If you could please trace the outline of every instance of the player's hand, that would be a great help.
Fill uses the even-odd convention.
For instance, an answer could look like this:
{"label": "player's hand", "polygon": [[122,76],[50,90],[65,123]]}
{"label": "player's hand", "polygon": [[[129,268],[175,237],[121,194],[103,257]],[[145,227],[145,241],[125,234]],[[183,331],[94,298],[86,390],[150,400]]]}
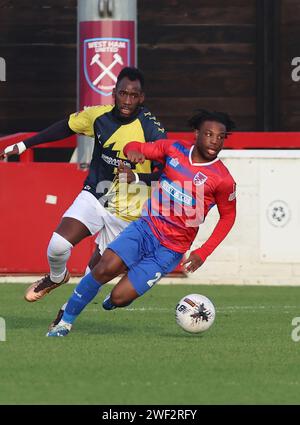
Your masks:
{"label": "player's hand", "polygon": [[191,253],[189,257],[182,262],[181,265],[185,266],[184,268],[186,272],[193,272],[197,270],[203,263],[203,262],[200,257],[196,254],[195,253]]}
{"label": "player's hand", "polygon": [[11,146],[9,152],[8,149],[10,147],[8,147],[4,150],[0,152],[0,160],[2,160],[12,155],[18,155],[19,153],[19,149],[16,143],[15,145]]}
{"label": "player's hand", "polygon": [[26,146],[23,141],[18,143],[13,145],[7,146],[4,150],[0,152],[0,160],[1,160],[8,157],[12,155],[19,155],[26,151]]}
{"label": "player's hand", "polygon": [[118,174],[119,182],[122,183],[130,183],[135,181],[136,179],[134,172],[127,166],[121,161],[118,167]]}
{"label": "player's hand", "polygon": [[131,150],[132,151],[128,151],[127,156],[128,160],[134,163],[144,163],[145,159],[145,157],[143,153],[137,151]]}

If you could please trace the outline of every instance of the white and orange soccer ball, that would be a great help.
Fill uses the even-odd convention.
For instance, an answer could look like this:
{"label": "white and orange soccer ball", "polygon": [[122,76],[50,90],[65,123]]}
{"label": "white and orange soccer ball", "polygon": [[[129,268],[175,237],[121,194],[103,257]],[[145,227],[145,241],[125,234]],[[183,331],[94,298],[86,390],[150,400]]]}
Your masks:
{"label": "white and orange soccer ball", "polygon": [[215,319],[215,308],[211,300],[204,295],[196,294],[191,294],[183,297],[179,302],[176,307],[176,321],[179,326],[184,330],[190,333],[201,333],[209,329],[213,323]]}

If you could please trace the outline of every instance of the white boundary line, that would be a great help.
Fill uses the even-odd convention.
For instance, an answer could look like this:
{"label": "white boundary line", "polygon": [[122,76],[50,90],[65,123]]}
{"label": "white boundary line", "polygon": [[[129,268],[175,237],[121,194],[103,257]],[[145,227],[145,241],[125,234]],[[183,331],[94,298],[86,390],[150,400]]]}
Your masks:
{"label": "white boundary line", "polygon": [[[45,275],[27,275],[29,276],[24,275],[20,276],[16,275],[6,275],[4,276],[0,276],[0,283],[20,283],[29,284],[34,282],[43,277]],[[186,277],[166,277],[161,279],[160,283],[167,284],[177,284],[175,283],[188,284],[190,279]],[[78,284],[83,276],[79,277],[73,277],[69,280],[68,284]],[[119,278],[115,278],[109,283],[115,284],[121,279]],[[198,280],[195,280],[195,283],[199,283]]]}
{"label": "white boundary line", "polygon": [[[239,312],[248,313],[258,312],[273,311],[277,311],[279,307],[278,305],[263,306],[257,305],[251,305],[223,306],[216,306],[216,314],[223,313],[235,313]],[[170,313],[175,312],[175,305],[173,308],[161,307],[126,307],[117,309],[116,311],[121,312],[128,311],[132,312],[145,313],[150,312]],[[282,313],[293,313],[292,309],[293,310],[299,311],[299,305],[285,305],[280,307]],[[89,306],[85,311],[85,314],[94,313],[100,313],[98,312],[103,311],[101,303],[100,301],[97,308]],[[47,313],[53,313],[53,309],[45,308],[42,310]]]}
{"label": "white boundary line", "polygon": [[[223,283],[217,282],[208,281],[210,282],[203,282],[200,278],[188,277],[165,277],[160,280],[158,284],[173,285],[179,284],[192,285],[220,285],[227,286],[225,285],[238,286],[265,286],[288,287],[300,287],[300,279],[295,283],[285,283],[287,284],[266,282],[260,283],[254,282],[252,283],[248,281],[246,282],[241,281],[237,282],[229,282]],[[0,277],[0,283],[12,283],[31,284],[39,279],[45,275],[30,275],[26,276],[22,275],[19,276],[15,275],[4,275]],[[82,277],[72,277],[68,283],[68,284],[78,284]],[[119,280],[119,278],[114,278],[109,284],[116,284]],[[228,281],[228,278],[225,279]]]}
{"label": "white boundary line", "polygon": [[223,149],[218,156],[220,159],[227,158],[276,158],[280,159],[287,158],[295,159],[300,158],[300,150],[288,149],[289,150],[279,149],[275,150],[269,149],[271,150],[264,149],[258,150],[260,149],[244,149],[240,150],[234,149]]}

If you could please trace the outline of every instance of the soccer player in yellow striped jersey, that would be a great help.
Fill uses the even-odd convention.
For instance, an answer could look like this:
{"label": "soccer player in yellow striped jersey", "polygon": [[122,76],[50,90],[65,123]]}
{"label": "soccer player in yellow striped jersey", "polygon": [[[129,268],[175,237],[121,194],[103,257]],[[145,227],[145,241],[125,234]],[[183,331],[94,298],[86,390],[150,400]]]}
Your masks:
{"label": "soccer player in yellow striped jersey", "polygon": [[[74,132],[91,136],[95,135],[95,144],[89,174],[85,182],[84,189],[91,193],[116,216],[126,221],[133,221],[139,217],[141,208],[147,197],[145,190],[139,202],[131,202],[137,197],[133,187],[130,191],[124,190],[119,191],[120,185],[119,180],[115,178],[118,173],[118,168],[122,163],[134,172],[133,177],[136,182],[142,181],[150,185],[153,178],[150,160],[142,164],[132,164],[128,162],[123,153],[123,148],[129,141],[136,140],[142,142],[157,140],[161,135],[165,138],[165,132],[158,121],[145,107],[141,106],[128,117],[123,117],[113,105],[90,107],[80,112],[70,115],[69,126]],[[126,93],[123,94],[123,90],[119,90],[119,96],[126,99]],[[110,196],[104,196],[107,190]],[[107,181],[113,182],[110,186]]]}
{"label": "soccer player in yellow striped jersey", "polygon": [[[95,138],[95,145],[88,175],[84,183],[83,189],[63,216],[60,223],[54,232],[48,246],[47,253],[50,273],[40,280],[34,283],[26,290],[25,299],[30,302],[37,301],[54,289],[68,281],[69,275],[66,265],[73,247],[86,237],[98,233],[97,241],[101,255],[108,244],[133,220],[139,217],[143,199],[133,205],[131,198],[118,179],[119,171],[126,177],[125,186],[130,183],[137,184],[142,181],[150,186],[151,180],[158,180],[161,170],[153,170],[149,161],[141,165],[134,165],[123,157],[123,147],[132,140],[142,142],[153,141],[167,137],[164,129],[156,118],[143,106],[144,100],[144,76],[137,68],[127,67],[120,72],[113,94],[115,101],[114,105],[91,107],[71,115],[68,119],[64,119],[23,142],[7,147],[0,155],[0,159],[15,154],[21,154],[27,148],[43,143],[63,139],[75,133],[87,135]],[[90,264],[95,264],[100,257],[97,253]]]}

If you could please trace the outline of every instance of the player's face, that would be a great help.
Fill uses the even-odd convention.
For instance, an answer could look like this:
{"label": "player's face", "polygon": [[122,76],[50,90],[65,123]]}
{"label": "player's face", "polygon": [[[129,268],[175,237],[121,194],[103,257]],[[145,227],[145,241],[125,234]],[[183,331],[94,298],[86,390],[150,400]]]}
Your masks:
{"label": "player's face", "polygon": [[115,100],[115,104],[120,112],[121,116],[130,117],[144,101],[144,94],[142,91],[141,86],[139,80],[132,81],[125,77],[119,83],[115,89],[113,93]]}
{"label": "player's face", "polygon": [[215,159],[220,151],[223,147],[224,140],[226,136],[226,127],[221,123],[214,121],[206,121],[202,123],[200,129],[195,130],[196,136],[196,145],[198,153],[201,159],[205,161],[211,161]]}

